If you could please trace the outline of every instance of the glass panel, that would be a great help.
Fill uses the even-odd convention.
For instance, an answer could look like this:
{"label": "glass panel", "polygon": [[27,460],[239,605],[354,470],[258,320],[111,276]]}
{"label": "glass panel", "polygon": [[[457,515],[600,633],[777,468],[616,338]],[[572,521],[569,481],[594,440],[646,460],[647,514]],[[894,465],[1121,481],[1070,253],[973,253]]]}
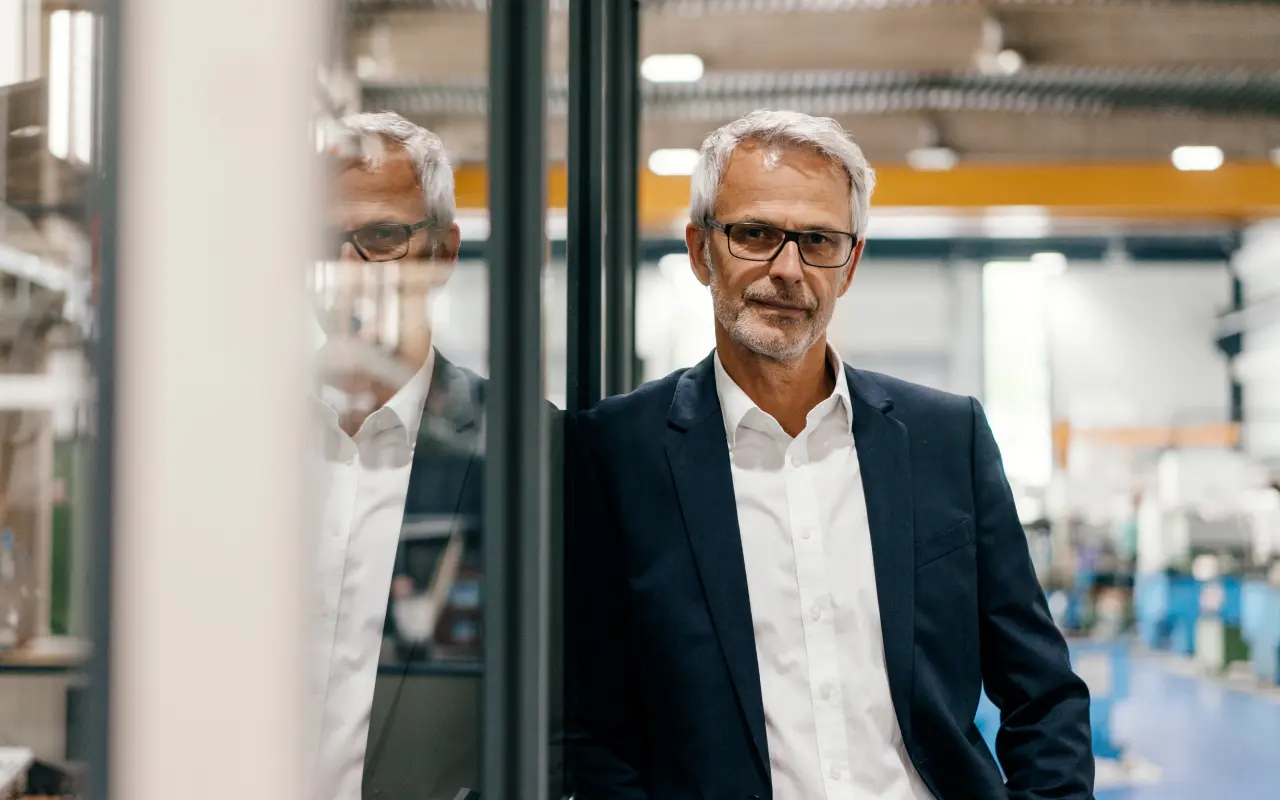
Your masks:
{"label": "glass panel", "polygon": [[[0,757],[0,795],[27,790],[37,794],[80,796],[85,789],[87,681],[84,671],[93,630],[92,555],[95,524],[93,459],[95,453],[93,355],[95,344],[95,227],[89,210],[99,164],[95,120],[100,51],[100,18],[88,11],[68,10],[65,3],[11,2],[0,4],[0,213],[0,719],[5,722]],[[21,779],[34,758],[49,766]]]}
{"label": "glass panel", "polygon": [[454,798],[479,786],[480,676],[484,649],[481,534],[484,484],[485,376],[488,372],[488,268],[482,254],[486,219],[472,210],[485,147],[486,104],[479,102],[444,122],[426,86],[440,81],[482,86],[487,71],[488,14],[437,10],[430,4],[350,3],[333,62],[324,71],[325,96],[316,134],[333,179],[325,221],[331,234],[309,282],[317,313],[317,488],[315,499],[317,563],[310,710],[318,722],[308,765],[310,797],[327,800],[367,797]]}
{"label": "glass panel", "polygon": [[[550,800],[561,800],[567,793],[564,753],[559,735],[563,725],[563,613],[562,558],[564,535],[564,484],[561,427],[553,418],[544,472],[547,476],[550,558],[547,653],[548,733],[548,784],[545,796]],[[548,208],[547,213],[547,232],[551,257],[543,273],[542,312],[544,363],[544,390],[554,415],[568,408],[569,352],[569,329],[568,312],[571,293],[566,247],[568,224],[565,208]],[[547,55],[548,128],[547,171],[567,168],[567,121],[561,113],[552,113],[552,100],[558,89],[568,86],[570,26],[566,5],[552,3],[548,14]]]}

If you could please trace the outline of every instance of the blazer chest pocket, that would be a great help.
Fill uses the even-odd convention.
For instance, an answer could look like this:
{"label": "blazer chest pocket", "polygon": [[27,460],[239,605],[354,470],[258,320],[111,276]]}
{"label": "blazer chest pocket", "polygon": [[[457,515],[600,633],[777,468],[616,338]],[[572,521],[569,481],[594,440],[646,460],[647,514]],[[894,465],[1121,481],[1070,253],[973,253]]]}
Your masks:
{"label": "blazer chest pocket", "polygon": [[950,554],[973,542],[974,521],[970,518],[958,524],[916,540],[915,545],[915,563],[918,568]]}

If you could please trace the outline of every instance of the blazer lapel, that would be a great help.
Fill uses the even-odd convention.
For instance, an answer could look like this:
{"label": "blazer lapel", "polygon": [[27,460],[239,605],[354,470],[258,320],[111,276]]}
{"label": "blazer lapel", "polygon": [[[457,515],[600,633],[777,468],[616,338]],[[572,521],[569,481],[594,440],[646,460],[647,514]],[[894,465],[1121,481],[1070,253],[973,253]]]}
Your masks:
{"label": "blazer lapel", "polygon": [[454,514],[455,524],[465,528],[476,522],[468,517],[478,509],[470,508],[465,499],[476,492],[483,478],[478,459],[483,445],[482,419],[477,407],[483,386],[438,353],[421,419],[414,454],[405,511],[406,517],[424,514]]}
{"label": "blazer lapel", "polygon": [[907,430],[903,423],[888,414],[893,406],[891,399],[870,376],[846,366],[854,404],[853,429],[868,514],[884,647],[891,695],[904,740],[910,742],[911,719],[910,708],[914,645],[914,545],[912,485]]}
{"label": "blazer lapel", "polygon": [[726,437],[715,385],[712,358],[708,358],[681,376],[671,407],[666,448],[686,529],[717,636],[727,664],[733,686],[756,749],[758,765],[767,781],[770,772],[763,705],[747,581]]}
{"label": "blazer lapel", "polygon": [[474,428],[477,421],[477,407],[480,401],[481,384],[471,380],[465,372],[437,352],[430,387],[424,408],[421,429],[431,434],[448,436]]}
{"label": "blazer lapel", "polygon": [[[480,449],[482,441],[482,408],[484,384],[450,362],[437,352],[414,452],[396,559],[399,564],[405,556],[405,532],[415,521],[442,517],[449,520],[450,535],[474,536],[478,527],[479,495],[483,473]],[[365,758],[364,787],[375,786],[382,780],[383,763],[392,736],[410,735],[402,732],[417,728],[404,722],[414,720],[415,709],[401,709],[401,689],[412,665],[405,663],[380,668],[371,707],[376,710],[370,721]]]}

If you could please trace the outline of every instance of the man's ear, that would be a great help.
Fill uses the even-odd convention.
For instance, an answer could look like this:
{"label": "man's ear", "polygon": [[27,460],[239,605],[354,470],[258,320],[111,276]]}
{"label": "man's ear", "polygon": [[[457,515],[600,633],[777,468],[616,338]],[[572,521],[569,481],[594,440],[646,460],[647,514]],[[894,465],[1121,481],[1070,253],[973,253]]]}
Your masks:
{"label": "man's ear", "polygon": [[456,265],[460,249],[460,229],[456,221],[440,235],[439,243],[433,247],[433,256],[432,283],[437,286],[445,284],[453,272]]}
{"label": "man's ear", "polygon": [[708,261],[709,247],[708,231],[702,227],[689,223],[686,227],[685,235],[691,268],[695,276],[704,286],[708,286],[711,280],[710,265]]}
{"label": "man's ear", "polygon": [[842,278],[837,297],[843,297],[850,287],[857,267],[863,254],[866,239],[860,239],[857,243],[851,255],[850,262],[846,269],[846,273]]}
{"label": "man's ear", "polygon": [[446,260],[452,262],[456,262],[460,249],[460,230],[459,226],[455,221],[445,233],[442,243],[443,251],[441,254],[441,260]]}

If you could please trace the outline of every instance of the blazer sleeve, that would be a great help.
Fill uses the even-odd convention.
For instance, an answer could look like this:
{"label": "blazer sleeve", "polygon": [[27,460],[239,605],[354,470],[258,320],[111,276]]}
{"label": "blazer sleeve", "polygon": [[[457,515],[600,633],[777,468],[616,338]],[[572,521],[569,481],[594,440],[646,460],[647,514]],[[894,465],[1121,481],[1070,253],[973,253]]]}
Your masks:
{"label": "blazer sleeve", "polygon": [[644,743],[648,728],[639,699],[640,693],[635,671],[640,668],[631,651],[619,528],[602,486],[582,420],[569,420],[566,433],[566,453],[569,510],[565,534],[566,688],[565,756],[574,800],[648,800],[645,776],[647,758]]}
{"label": "blazer sleeve", "polygon": [[997,756],[1005,773],[1009,798],[1016,800],[1055,798],[1086,800],[1093,797],[1094,770],[1087,687],[1072,671],[1067,644],[1053,621],[1035,571],[996,443],[980,403],[971,399],[973,424],[973,470],[980,615],[981,668],[986,693],[1001,711],[1001,723],[996,742]]}

